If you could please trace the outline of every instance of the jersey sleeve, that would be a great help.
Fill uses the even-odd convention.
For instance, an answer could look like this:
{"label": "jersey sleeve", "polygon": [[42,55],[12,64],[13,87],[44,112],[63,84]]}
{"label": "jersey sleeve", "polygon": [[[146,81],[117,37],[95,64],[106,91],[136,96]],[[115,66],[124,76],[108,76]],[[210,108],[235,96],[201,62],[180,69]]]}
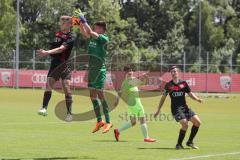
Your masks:
{"label": "jersey sleeve", "polygon": [[191,92],[191,88],[189,86],[187,82],[185,82],[185,91],[186,93],[190,93]]}
{"label": "jersey sleeve", "polygon": [[103,44],[107,43],[109,40],[109,39],[106,35],[100,34],[98,38],[98,41]]}
{"label": "jersey sleeve", "polygon": [[169,87],[168,82],[165,86],[163,91],[163,95],[167,96],[168,95],[170,91],[169,92],[169,88],[168,85]]}

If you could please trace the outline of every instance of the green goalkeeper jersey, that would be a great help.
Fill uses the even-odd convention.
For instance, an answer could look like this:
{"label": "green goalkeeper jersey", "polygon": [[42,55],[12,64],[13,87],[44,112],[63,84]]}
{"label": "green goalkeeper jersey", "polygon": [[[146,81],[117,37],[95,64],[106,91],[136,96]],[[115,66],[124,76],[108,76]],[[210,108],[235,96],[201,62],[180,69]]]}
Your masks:
{"label": "green goalkeeper jersey", "polygon": [[90,55],[89,60],[89,70],[106,70],[106,66],[105,63],[107,55],[107,43],[109,40],[108,36],[104,34],[100,34],[98,38],[97,39],[91,38],[89,39],[88,46],[88,54]]}

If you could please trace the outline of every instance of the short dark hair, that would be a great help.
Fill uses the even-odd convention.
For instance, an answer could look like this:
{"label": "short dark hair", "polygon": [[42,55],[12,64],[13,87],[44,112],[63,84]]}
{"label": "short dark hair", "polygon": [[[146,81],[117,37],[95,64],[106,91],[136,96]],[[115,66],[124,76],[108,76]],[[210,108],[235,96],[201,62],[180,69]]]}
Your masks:
{"label": "short dark hair", "polygon": [[76,3],[73,5],[76,9],[80,9],[81,7],[80,3]]}
{"label": "short dark hair", "polygon": [[123,70],[126,72],[128,72],[132,70],[132,66],[131,65],[127,65],[123,67],[125,68]]}
{"label": "short dark hair", "polygon": [[172,65],[169,69],[169,72],[174,69],[178,69],[178,68],[175,64],[173,67]]}
{"label": "short dark hair", "polygon": [[105,32],[107,30],[107,26],[106,22],[102,21],[99,21],[94,24],[94,25],[102,27],[104,30]]}

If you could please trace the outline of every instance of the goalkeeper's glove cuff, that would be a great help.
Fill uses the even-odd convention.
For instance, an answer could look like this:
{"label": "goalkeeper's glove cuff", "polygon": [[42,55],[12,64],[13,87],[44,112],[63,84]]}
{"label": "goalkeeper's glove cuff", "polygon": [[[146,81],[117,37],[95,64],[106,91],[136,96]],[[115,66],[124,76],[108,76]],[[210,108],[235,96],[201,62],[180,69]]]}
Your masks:
{"label": "goalkeeper's glove cuff", "polygon": [[87,22],[86,18],[82,15],[79,17],[82,23],[87,23]]}

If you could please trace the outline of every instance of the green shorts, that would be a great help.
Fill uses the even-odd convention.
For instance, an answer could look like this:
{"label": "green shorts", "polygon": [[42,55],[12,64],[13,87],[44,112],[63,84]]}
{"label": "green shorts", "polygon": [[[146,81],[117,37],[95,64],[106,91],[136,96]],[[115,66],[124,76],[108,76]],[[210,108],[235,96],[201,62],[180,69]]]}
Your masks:
{"label": "green shorts", "polygon": [[142,105],[136,105],[134,106],[128,106],[128,115],[134,117],[139,117],[137,118],[141,117],[145,117],[145,113],[144,109]]}
{"label": "green shorts", "polygon": [[89,70],[88,73],[88,87],[90,88],[99,89],[103,89],[104,87],[105,82],[106,78],[106,70]]}

